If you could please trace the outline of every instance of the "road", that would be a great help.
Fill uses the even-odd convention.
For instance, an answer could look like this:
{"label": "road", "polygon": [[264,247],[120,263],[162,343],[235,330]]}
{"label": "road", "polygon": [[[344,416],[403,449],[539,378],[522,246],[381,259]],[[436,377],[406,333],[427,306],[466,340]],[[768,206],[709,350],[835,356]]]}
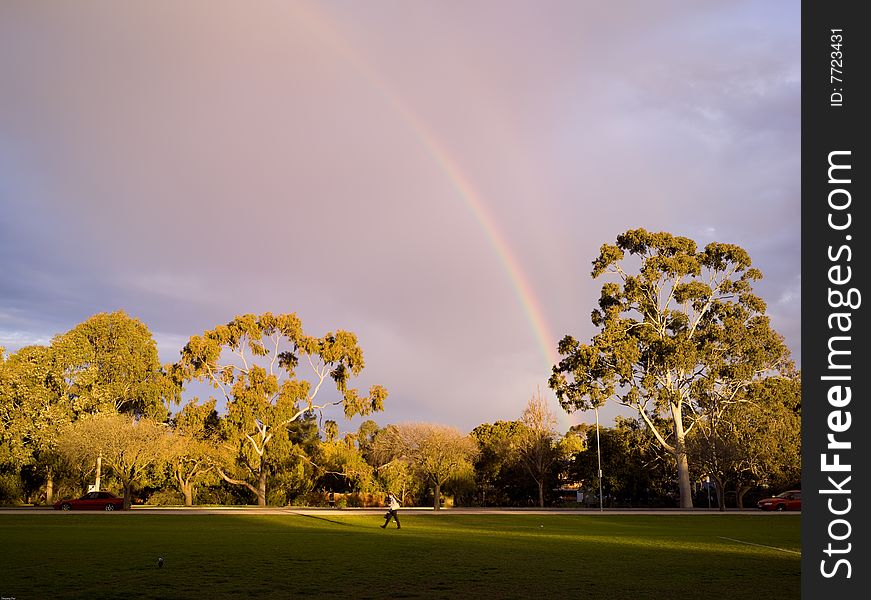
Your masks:
{"label": "road", "polygon": [[[447,515],[568,515],[604,516],[627,515],[745,515],[749,516],[774,514],[783,515],[800,515],[800,512],[778,512],[749,509],[740,510],[732,509],[721,512],[715,509],[699,508],[689,510],[683,509],[606,509],[602,511],[595,509],[585,509],[531,508],[527,509],[509,508],[449,508],[436,511],[426,507],[410,507],[400,509],[404,513],[423,513]],[[381,515],[385,509],[377,507],[371,508],[348,508],[340,509],[318,508],[278,507],[263,508],[247,506],[208,507],[204,506],[187,507],[171,506],[163,507],[135,506],[126,514],[153,514],[202,515],[229,514],[290,515],[294,514],[311,516],[331,514],[341,514],[356,515],[364,514]],[[51,510],[51,507],[8,507],[0,509],[0,515],[67,514],[92,514],[96,511],[76,511],[68,512]]]}

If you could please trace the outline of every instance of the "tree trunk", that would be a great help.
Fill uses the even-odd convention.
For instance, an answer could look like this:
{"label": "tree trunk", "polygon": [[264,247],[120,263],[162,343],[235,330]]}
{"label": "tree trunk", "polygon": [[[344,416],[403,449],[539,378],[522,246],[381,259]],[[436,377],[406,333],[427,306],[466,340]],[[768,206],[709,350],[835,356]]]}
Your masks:
{"label": "tree trunk", "polygon": [[53,475],[53,470],[49,468],[46,475],[46,505],[50,505],[53,504],[53,490],[54,486]]}
{"label": "tree trunk", "polygon": [[184,497],[185,506],[192,506],[193,490],[193,486],[192,481],[195,476],[195,472],[191,474],[186,478],[183,474],[179,465],[178,464],[174,465],[176,480],[179,484],[179,488],[182,492]]}
{"label": "tree trunk", "polygon": [[680,498],[680,508],[685,509],[689,509],[693,508],[692,490],[689,476],[689,472],[687,452],[685,442],[685,434],[682,419],[682,412],[679,405],[672,404],[671,408],[673,417],[675,440],[674,449],[674,453],[677,465],[677,470]]}
{"label": "tree trunk", "polygon": [[544,509],[544,482],[543,480],[538,482],[539,502],[539,506]]}
{"label": "tree trunk", "polygon": [[259,475],[258,482],[257,496],[258,498],[258,507],[265,507],[267,503],[267,472],[265,468],[261,468]]}
{"label": "tree trunk", "polygon": [[725,482],[720,480],[719,478],[715,478],[715,490],[717,498],[718,506],[718,510],[721,512],[725,512]]}
{"label": "tree trunk", "polygon": [[132,502],[132,486],[133,486],[132,482],[125,482],[123,489],[123,506],[125,510],[130,509]]}
{"label": "tree trunk", "polygon": [[436,483],[434,487],[434,509],[439,511],[440,507],[440,484]]}
{"label": "tree trunk", "polygon": [[743,509],[744,507],[743,503],[743,499],[746,494],[751,488],[747,486],[738,486],[737,496],[736,500],[738,509]]}

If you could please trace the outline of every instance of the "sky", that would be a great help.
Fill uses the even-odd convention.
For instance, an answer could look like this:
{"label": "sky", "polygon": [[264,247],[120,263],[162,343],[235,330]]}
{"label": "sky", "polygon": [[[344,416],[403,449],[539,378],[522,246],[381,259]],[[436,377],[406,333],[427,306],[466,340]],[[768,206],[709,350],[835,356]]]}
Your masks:
{"label": "sky", "polygon": [[[766,276],[755,288],[768,304],[768,313],[800,364],[800,2],[389,1],[56,3],[7,0],[0,7],[0,344],[10,352],[29,344],[43,344],[97,312],[123,310],[149,325],[165,362],[174,362],[187,339],[243,313],[295,312],[312,336],[340,329],[356,332],[367,364],[356,385],[383,384],[391,393],[377,422],[434,421],[469,430],[481,423],[517,418],[538,388],[565,427],[594,419],[592,412],[566,415],[546,386],[560,337],[569,334],[586,341],[595,333],[589,319],[603,281],[590,279],[591,263],[601,246],[632,227],[742,245]],[[606,424],[620,411],[611,404],[600,412]]]}

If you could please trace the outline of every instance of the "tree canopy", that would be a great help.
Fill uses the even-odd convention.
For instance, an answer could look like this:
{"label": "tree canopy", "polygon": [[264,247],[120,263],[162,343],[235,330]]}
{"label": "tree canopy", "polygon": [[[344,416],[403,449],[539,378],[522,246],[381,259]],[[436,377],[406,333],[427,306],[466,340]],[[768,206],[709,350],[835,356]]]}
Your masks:
{"label": "tree canopy", "polygon": [[[586,425],[577,425],[563,437],[539,392],[516,420],[480,425],[469,435],[435,422],[380,426],[371,419],[346,432],[337,415],[366,417],[382,409],[387,390],[374,384],[365,395],[351,385],[365,365],[355,335],[342,330],[319,337],[306,335],[296,315],[244,315],[189,340],[176,364],[161,368],[148,327],[122,312],[97,314],[44,346],[24,347],[10,355],[0,349],[0,502],[51,502],[53,494],[79,493],[94,483],[123,492],[129,505],[135,491],[157,503],[195,502],[243,504],[326,503],[328,491],[343,495],[335,504],[372,505],[383,491],[391,491],[410,504],[432,501],[438,507],[444,492],[458,504],[529,505],[561,502],[578,487],[597,488],[596,455],[584,449]],[[566,410],[592,408],[611,398],[636,410],[637,420],[622,419],[602,432],[604,487],[613,501],[657,505],[674,501],[674,490],[709,473],[722,491],[736,491],[739,507],[746,491],[796,485],[800,469],[800,378],[749,283],[759,278],[744,251],[734,245],[712,244],[700,251],[687,239],[637,230],[621,235],[616,246],[605,245],[594,264],[594,276],[608,276],[592,318],[599,330],[588,345],[567,336],[559,345],[563,356],[549,382]],[[195,398],[169,416],[184,384],[194,380],[206,381],[221,393],[204,401]]]}
{"label": "tree canopy", "polygon": [[[225,443],[233,449],[241,475],[234,478],[219,470],[226,480],[246,487],[256,494],[260,505],[267,503],[267,481],[270,471],[270,450],[287,440],[287,426],[307,413],[319,413],[328,406],[341,406],[347,418],[382,410],[387,391],[380,385],[373,385],[365,397],[348,384],[364,367],[363,354],[353,333],[341,330],[318,337],[306,335],[296,314],[276,314],[243,315],[200,336],[193,336],[181,352],[181,358],[171,371],[180,382],[194,379],[208,381],[224,395],[227,413],[224,422]],[[322,385],[330,379],[339,397],[320,400]],[[300,362],[308,367],[312,382],[298,373]]]}
{"label": "tree canopy", "polygon": [[[598,305],[590,317],[598,331],[587,345],[568,335],[561,340],[558,350],[563,357],[553,369],[550,385],[567,411],[595,408],[612,399],[634,409],[660,443],[675,459],[681,507],[692,507],[686,436],[698,417],[700,399],[714,395],[730,398],[788,362],[788,352],[781,337],[770,326],[763,300],[753,293],[752,284],[763,276],[744,249],[734,244],[710,243],[700,252],[693,240],[664,232],[654,233],[638,228],[617,236],[616,245],[604,244],[593,263],[592,278],[607,275],[617,280],[603,283]],[[662,429],[655,418],[664,416],[670,431]]]}
{"label": "tree canopy", "polygon": [[[634,506],[656,504],[673,497],[676,490],[673,478],[669,475],[672,468],[671,463],[663,460],[664,451],[660,448],[649,429],[642,421],[618,416],[612,427],[599,427],[599,452],[594,440],[586,448],[575,455],[568,469],[577,481],[583,482],[584,491],[595,496],[599,495],[599,453],[601,456],[603,505],[620,504]],[[582,425],[584,436],[596,436],[594,426]]]}
{"label": "tree canopy", "polygon": [[712,477],[716,485],[718,501],[721,510],[725,509],[724,494],[729,483],[734,484],[738,508],[743,507],[743,496],[755,486],[774,487],[793,486],[800,481],[801,459],[801,383],[799,374],[788,372],[770,376],[755,382],[736,396],[707,398],[695,432],[687,439],[690,455],[704,472]]}
{"label": "tree canopy", "polygon": [[83,418],[67,427],[60,440],[61,451],[72,461],[82,461],[93,465],[98,455],[121,481],[124,495],[124,508],[130,508],[134,489],[148,474],[148,470],[169,457],[172,449],[172,440],[167,426],[147,417],[138,418],[116,413],[103,413]]}
{"label": "tree canopy", "polygon": [[556,429],[556,418],[547,406],[539,391],[537,395],[532,397],[527,404],[521,416],[520,422],[521,426],[518,447],[519,455],[524,466],[537,485],[539,506],[543,508],[545,504],[544,495],[545,483],[552,466],[558,456],[558,448],[555,441],[558,436]]}
{"label": "tree canopy", "polygon": [[440,509],[441,489],[450,479],[472,474],[472,463],[477,451],[476,445],[469,436],[463,434],[454,428],[442,425],[423,423],[409,423],[398,425],[392,425],[380,430],[375,440],[375,454],[383,465],[393,462],[405,463],[432,487],[434,495],[433,504],[435,509]]}
{"label": "tree canopy", "polygon": [[216,403],[215,398],[201,405],[196,398],[190,401],[172,418],[173,438],[169,459],[173,480],[183,494],[186,506],[192,506],[197,485],[208,476],[214,477],[217,469],[222,463],[221,457],[222,453],[219,445],[220,419],[215,409]]}
{"label": "tree canopy", "polygon": [[157,347],[147,326],[122,311],[96,314],[66,333],[53,338],[52,345],[68,386],[68,393],[76,413],[91,413],[108,410],[155,417],[161,420],[166,418],[170,404],[178,401],[180,389],[166,374],[159,361]]}

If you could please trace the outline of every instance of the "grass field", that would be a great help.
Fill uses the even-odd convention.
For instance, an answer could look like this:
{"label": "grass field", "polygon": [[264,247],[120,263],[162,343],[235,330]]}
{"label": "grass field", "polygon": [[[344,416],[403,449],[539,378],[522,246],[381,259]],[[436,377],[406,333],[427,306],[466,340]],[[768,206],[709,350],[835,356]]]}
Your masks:
{"label": "grass field", "polygon": [[[294,598],[298,597],[399,598],[570,598],[624,600],[738,597],[791,600],[800,596],[800,519],[791,515],[479,515],[400,513],[403,529],[380,530],[381,514],[326,511],[313,516],[248,514],[188,515],[119,513],[97,514],[68,513],[0,515],[0,597],[24,600],[47,598]],[[157,568],[157,556],[165,557],[164,568]]]}

